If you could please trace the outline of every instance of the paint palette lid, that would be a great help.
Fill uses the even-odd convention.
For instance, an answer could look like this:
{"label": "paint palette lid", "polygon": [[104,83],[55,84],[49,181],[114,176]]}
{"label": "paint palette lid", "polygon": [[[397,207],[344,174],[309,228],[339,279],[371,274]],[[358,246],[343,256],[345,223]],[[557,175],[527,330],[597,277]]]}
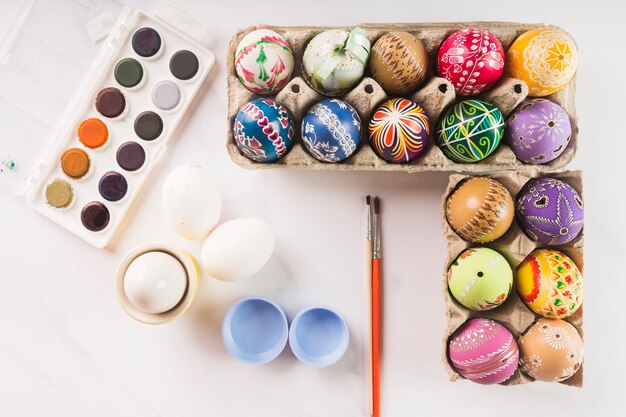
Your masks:
{"label": "paint palette lid", "polygon": [[[77,107],[82,100],[81,92],[89,90],[86,86],[96,78],[99,72],[98,63],[103,62],[113,53],[111,45],[115,43],[115,39],[104,39],[113,37],[117,29],[130,19],[135,11],[125,5],[125,0],[94,0],[84,1],[62,0],[52,2],[43,0],[23,0],[7,3],[8,11],[4,17],[12,22],[5,32],[0,28],[0,113],[2,117],[0,130],[0,194],[18,195],[23,196],[36,184],[39,172],[57,161],[50,161],[56,153],[55,139],[59,139],[73,108]],[[207,27],[193,20],[194,24],[185,26],[185,15],[175,6],[163,1],[152,12],[154,17],[199,42],[205,37]],[[58,23],[60,19],[64,22],[60,30]]]}

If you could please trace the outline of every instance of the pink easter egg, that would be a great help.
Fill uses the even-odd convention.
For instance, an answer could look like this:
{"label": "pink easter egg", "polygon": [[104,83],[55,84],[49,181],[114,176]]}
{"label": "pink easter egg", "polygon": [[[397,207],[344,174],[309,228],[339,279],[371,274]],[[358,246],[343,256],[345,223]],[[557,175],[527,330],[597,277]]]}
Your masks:
{"label": "pink easter egg", "polygon": [[456,371],[464,377],[474,382],[482,384],[496,384],[504,382],[510,378],[517,368],[519,359],[519,350],[515,338],[509,330],[500,324],[492,320],[480,318],[475,318],[467,321],[453,334],[449,342],[449,357]]}
{"label": "pink easter egg", "polygon": [[467,28],[458,31],[449,36],[440,47],[437,60],[437,67],[439,75],[445,78],[453,84],[457,94],[463,96],[472,96],[480,94],[492,87],[500,78],[504,70],[504,50],[499,40],[489,31],[476,28]]}

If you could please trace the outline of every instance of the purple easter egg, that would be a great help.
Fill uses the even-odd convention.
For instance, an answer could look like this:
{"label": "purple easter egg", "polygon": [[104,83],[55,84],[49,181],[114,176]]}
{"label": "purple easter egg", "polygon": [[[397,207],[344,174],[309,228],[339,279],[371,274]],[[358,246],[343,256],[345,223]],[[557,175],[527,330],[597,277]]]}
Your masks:
{"label": "purple easter egg", "polygon": [[519,351],[515,338],[509,330],[500,324],[492,320],[480,318],[475,318],[467,321],[455,332],[449,342],[449,357],[455,369],[464,377],[474,382],[482,384],[495,384],[504,382],[510,378],[518,367]]}
{"label": "purple easter egg", "polygon": [[541,98],[524,100],[512,113],[509,117],[505,131],[505,141],[511,147],[517,158],[523,162],[531,164],[543,164],[555,159],[563,153],[569,142],[572,130],[569,117],[559,105],[549,100]]}
{"label": "purple easter egg", "polygon": [[582,198],[569,184],[558,179],[547,177],[529,181],[518,194],[516,205],[518,221],[521,227],[530,238],[546,245],[560,245],[570,242],[578,236],[583,226],[584,210]]}

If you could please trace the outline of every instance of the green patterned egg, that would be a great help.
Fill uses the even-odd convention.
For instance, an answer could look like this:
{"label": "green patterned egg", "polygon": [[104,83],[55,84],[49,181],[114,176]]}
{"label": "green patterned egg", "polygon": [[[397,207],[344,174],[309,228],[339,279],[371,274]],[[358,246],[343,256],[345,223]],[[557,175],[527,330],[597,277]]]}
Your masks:
{"label": "green patterned egg", "polygon": [[504,133],[504,119],[500,110],[492,104],[481,100],[462,100],[447,110],[439,121],[438,128],[436,134],[437,145],[448,158],[459,163],[471,163],[479,161],[492,154],[499,145]]}

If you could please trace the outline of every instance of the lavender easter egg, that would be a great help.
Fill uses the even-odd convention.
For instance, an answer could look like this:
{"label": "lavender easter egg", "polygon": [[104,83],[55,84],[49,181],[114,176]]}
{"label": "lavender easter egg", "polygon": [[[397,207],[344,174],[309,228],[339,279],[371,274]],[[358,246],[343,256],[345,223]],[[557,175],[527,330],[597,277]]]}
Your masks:
{"label": "lavender easter egg", "polygon": [[465,322],[450,338],[448,351],[450,360],[457,372],[464,377],[474,382],[482,384],[496,384],[504,382],[510,378],[517,368],[519,359],[519,350],[515,338],[509,330],[495,321],[476,317]]}
{"label": "lavender easter egg", "polygon": [[577,191],[567,183],[555,178],[545,177],[529,181],[518,194],[516,205],[517,218],[521,228],[530,238],[546,245],[562,245],[575,239],[583,228],[584,210],[583,201]]}
{"label": "lavender easter egg", "polygon": [[312,156],[321,161],[331,163],[343,161],[348,158],[357,150],[361,137],[361,121],[359,115],[351,105],[339,99],[326,99],[312,106],[303,118],[301,130],[303,145]]}
{"label": "lavender easter egg", "polygon": [[292,117],[285,107],[270,99],[258,98],[245,104],[235,117],[233,129],[235,141],[243,155],[256,162],[274,162],[286,155],[293,145],[293,138],[295,130]]}
{"label": "lavender easter egg", "polygon": [[537,98],[526,100],[515,109],[508,119],[505,131],[505,141],[511,147],[517,158],[523,162],[531,164],[544,164],[557,158],[564,152],[570,140],[572,131],[571,124],[568,116],[558,104],[546,99]]}
{"label": "lavender easter egg", "polygon": [[292,50],[284,37],[270,29],[257,29],[244,36],[237,46],[235,56],[235,69],[238,77],[243,85],[251,91],[257,94],[274,94],[284,87],[289,80],[294,68],[294,58]]}

